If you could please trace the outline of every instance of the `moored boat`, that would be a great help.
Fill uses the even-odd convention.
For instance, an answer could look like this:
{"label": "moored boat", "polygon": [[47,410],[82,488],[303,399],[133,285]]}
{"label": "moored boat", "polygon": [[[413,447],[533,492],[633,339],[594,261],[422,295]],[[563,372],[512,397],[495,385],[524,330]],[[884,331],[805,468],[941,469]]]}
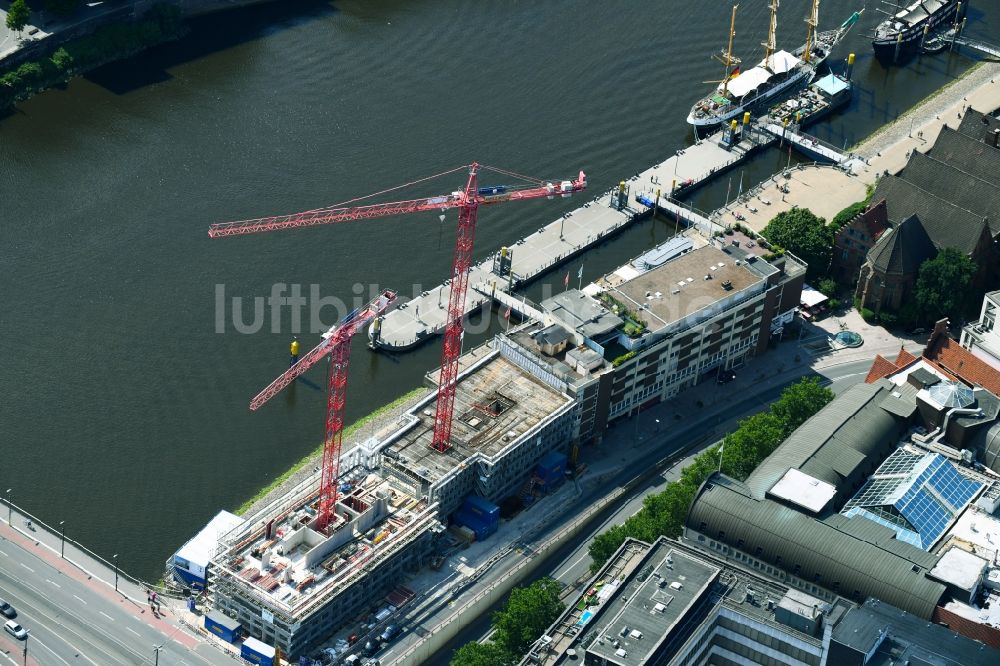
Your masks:
{"label": "moored boat", "polygon": [[917,0],[904,7],[896,3],[896,11],[891,14],[876,27],[872,43],[876,57],[883,62],[894,62],[914,53],[922,47],[926,37],[946,28],[951,24],[960,21],[959,11],[964,14],[965,10],[962,0]]}
{"label": "moored boat", "polygon": [[856,12],[835,30],[817,32],[819,0],[813,0],[811,15],[806,21],[808,28],[805,44],[791,52],[777,49],[775,35],[778,0],[771,0],[771,18],[768,39],[762,44],[765,48],[764,58],[755,66],[743,72],[738,66],[741,60],[733,56],[732,50],[737,6],[733,7],[729,37],[729,46],[720,59],[725,66],[725,75],[711,94],[695,103],[686,121],[698,130],[710,130],[741,115],[746,111],[753,113],[761,112],[777,101],[794,93],[810,83],[833,49],[860,18],[861,12]]}

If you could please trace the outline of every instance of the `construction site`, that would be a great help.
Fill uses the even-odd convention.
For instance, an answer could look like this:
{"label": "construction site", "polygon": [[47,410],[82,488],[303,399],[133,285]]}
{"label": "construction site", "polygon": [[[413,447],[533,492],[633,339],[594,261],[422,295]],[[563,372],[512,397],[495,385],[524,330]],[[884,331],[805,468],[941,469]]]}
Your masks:
{"label": "construction site", "polygon": [[[566,462],[564,451],[579,432],[579,412],[563,383],[534,376],[508,359],[500,349],[475,350],[461,363],[463,326],[478,206],[537,198],[565,197],[586,188],[586,177],[552,182],[530,180],[530,185],[477,187],[478,164],[441,174],[468,170],[466,187],[450,194],[391,203],[327,208],[302,213],[211,225],[209,237],[218,238],[415,212],[459,210],[440,369],[434,377],[438,389],[407,412],[398,423],[342,456],[342,440],[352,337],[371,322],[377,332],[382,317],[398,304],[396,292],[387,290],[331,327],[312,350],[300,356],[297,340],[292,343],[289,368],[249,402],[254,412],[321,361],[328,362],[324,447],[318,472],[250,515],[242,518],[223,512],[167,562],[170,575],[185,585],[205,591],[217,613],[205,628],[233,643],[248,635],[295,659],[327,642],[336,630],[379,604],[386,604],[365,627],[376,630],[415,594],[399,584],[403,573],[442,562],[441,547],[455,544],[455,539],[438,539],[452,519],[470,540],[487,538],[499,521],[499,503],[518,492],[534,499],[536,483],[553,487],[562,480]],[[526,178],[494,168],[509,177]],[[347,644],[337,654],[346,657]]]}
{"label": "construction site", "polygon": [[[507,177],[529,180],[528,186],[478,186],[479,164],[441,174],[469,170],[465,189],[450,194],[389,203],[330,207],[302,213],[211,225],[209,236],[219,238],[417,212],[458,211],[458,227],[452,264],[440,367],[426,377],[437,389],[380,432],[345,453],[342,444],[352,338],[370,323],[376,348],[383,318],[399,305],[395,291],[386,290],[330,328],[312,350],[300,356],[297,341],[292,344],[289,368],[249,402],[254,412],[320,362],[327,362],[327,394],[322,462],[316,473],[247,517],[221,514],[170,560],[171,577],[205,591],[228,636],[258,639],[294,659],[323,646],[344,626],[360,627],[354,638],[393,630],[399,609],[417,594],[400,583],[426,565],[437,569],[461,542],[484,541],[497,530],[501,515],[511,517],[557,487],[571,471],[579,444],[599,440],[608,421],[672,393],[754,354],[797,301],[804,270],[790,255],[775,263],[736,245],[711,244],[692,230],[647,253],[586,290],[570,290],[533,308],[534,319],[465,354],[462,343],[478,207],[535,198],[560,199],[586,188],[586,178],[547,182],[493,169]],[[337,659],[361,652],[361,647],[341,638],[333,649]],[[709,324],[728,322],[695,346]],[[611,360],[624,353],[637,359],[623,364]],[[664,341],[686,352],[670,354]],[[503,261],[493,270],[503,278]]]}

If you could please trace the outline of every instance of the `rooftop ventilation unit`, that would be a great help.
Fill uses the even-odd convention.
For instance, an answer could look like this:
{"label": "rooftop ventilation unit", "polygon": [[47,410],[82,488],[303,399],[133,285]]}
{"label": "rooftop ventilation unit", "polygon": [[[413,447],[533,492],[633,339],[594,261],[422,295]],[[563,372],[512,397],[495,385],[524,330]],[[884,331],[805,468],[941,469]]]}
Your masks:
{"label": "rooftop ventilation unit", "polygon": [[726,280],[722,282],[722,287],[724,290],[729,291],[733,289],[733,286],[731,281],[730,280]]}

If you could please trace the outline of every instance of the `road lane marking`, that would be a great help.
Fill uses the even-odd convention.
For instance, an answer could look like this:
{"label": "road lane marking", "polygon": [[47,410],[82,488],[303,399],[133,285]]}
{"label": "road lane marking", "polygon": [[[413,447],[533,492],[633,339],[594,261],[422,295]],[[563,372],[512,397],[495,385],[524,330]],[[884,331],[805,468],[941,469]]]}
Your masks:
{"label": "road lane marking", "polygon": [[9,556],[6,552],[2,551],[0,551],[0,555],[1,554],[4,556],[9,557]]}
{"label": "road lane marking", "polygon": [[114,622],[114,618],[107,614],[102,611],[99,611],[99,613],[105,617],[113,622]]}
{"label": "road lane marking", "polygon": [[141,635],[130,627],[126,627],[127,630],[131,632],[137,636],[141,636]]}
{"label": "road lane marking", "polygon": [[[32,638],[32,643],[36,643],[50,652],[54,657],[67,666],[71,666],[71,664],[61,657],[48,645],[41,641],[38,637],[33,635]],[[80,652],[73,644],[68,641],[65,641],[66,644],[78,652]],[[81,653],[81,656],[87,657]],[[89,659],[87,660],[95,663]]]}
{"label": "road lane marking", "polygon": [[61,588],[61,585],[49,579],[47,579],[45,580],[58,588]]}
{"label": "road lane marking", "polygon": [[89,603],[80,597],[74,594],[73,596],[86,605]]}
{"label": "road lane marking", "polygon": [[23,567],[27,569],[33,573],[35,573],[33,569],[27,565],[22,562],[19,562],[19,564]]}

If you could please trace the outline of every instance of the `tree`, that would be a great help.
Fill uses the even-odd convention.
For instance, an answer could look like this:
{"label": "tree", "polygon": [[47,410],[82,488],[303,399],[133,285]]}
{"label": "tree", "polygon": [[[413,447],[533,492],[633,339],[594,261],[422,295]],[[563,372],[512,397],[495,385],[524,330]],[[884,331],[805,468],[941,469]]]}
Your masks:
{"label": "tree", "polygon": [[833,218],[829,224],[830,229],[834,232],[838,231],[842,227],[860,214],[866,211],[869,203],[869,196],[865,199],[855,203],[843,209]]}
{"label": "tree", "polygon": [[817,286],[818,291],[829,298],[831,298],[835,295],[837,288],[836,282],[830,278],[825,278],[820,280]]}
{"label": "tree", "polygon": [[807,377],[785,389],[780,397],[771,407],[771,413],[783,423],[784,437],[789,435],[813,415],[833,400],[833,392],[829,389],[820,385],[818,377]]}
{"label": "tree", "polygon": [[27,24],[30,18],[30,9],[24,0],[13,0],[9,7],[6,18],[6,25],[8,29],[20,33]]}
{"label": "tree", "polygon": [[737,429],[725,437],[721,446],[711,447],[694,458],[691,463],[682,469],[679,480],[667,484],[663,491],[645,497],[642,509],[621,524],[613,526],[593,539],[589,547],[589,554],[592,560],[591,571],[596,573],[610,558],[626,539],[633,538],[651,542],[660,536],[676,537],[681,534],[688,511],[699,488],[720,465],[723,473],[731,477],[743,480],[795,430],[833,399],[833,392],[819,384],[819,377],[808,377],[786,388],[769,410],[751,416],[741,421]]}
{"label": "tree", "polygon": [[70,68],[73,62],[73,58],[64,47],[59,47],[50,58],[53,64],[59,71],[64,72]]}
{"label": "tree", "polygon": [[481,643],[473,641],[467,643],[454,652],[450,661],[451,666],[511,666],[518,661],[493,642]]}
{"label": "tree", "polygon": [[969,286],[976,271],[976,266],[968,256],[955,248],[944,248],[932,259],[926,260],[920,265],[916,287],[916,302],[922,314],[936,320],[945,317],[957,317],[968,303]]}
{"label": "tree", "polygon": [[769,243],[783,247],[797,256],[808,264],[807,276],[811,279],[826,274],[832,256],[833,232],[825,223],[824,219],[817,216],[807,209],[795,208],[775,215],[761,233]]}
{"label": "tree", "polygon": [[527,587],[520,587],[512,590],[504,610],[496,613],[493,619],[493,625],[496,631],[494,642],[505,652],[520,656],[539,638],[564,609],[566,605],[559,599],[560,583],[550,578],[541,578]]}

